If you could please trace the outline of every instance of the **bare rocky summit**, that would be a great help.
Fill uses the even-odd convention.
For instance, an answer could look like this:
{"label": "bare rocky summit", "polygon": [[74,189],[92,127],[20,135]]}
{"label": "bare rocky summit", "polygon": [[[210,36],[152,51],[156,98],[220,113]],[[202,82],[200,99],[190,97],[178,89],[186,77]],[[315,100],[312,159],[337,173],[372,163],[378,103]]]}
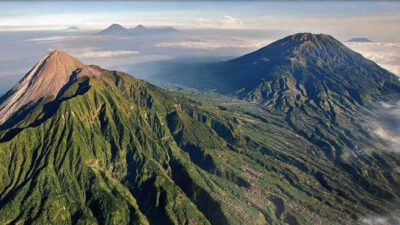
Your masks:
{"label": "bare rocky summit", "polygon": [[101,69],[91,66],[87,66],[77,59],[64,52],[53,50],[51,50],[48,54],[41,59],[25,76],[16,86],[7,93],[0,104],[0,123],[4,123],[5,121],[22,107],[28,104],[36,102],[41,99],[48,98],[54,98],[64,85],[68,83],[71,78],[78,78],[85,75],[95,77],[102,75]]}

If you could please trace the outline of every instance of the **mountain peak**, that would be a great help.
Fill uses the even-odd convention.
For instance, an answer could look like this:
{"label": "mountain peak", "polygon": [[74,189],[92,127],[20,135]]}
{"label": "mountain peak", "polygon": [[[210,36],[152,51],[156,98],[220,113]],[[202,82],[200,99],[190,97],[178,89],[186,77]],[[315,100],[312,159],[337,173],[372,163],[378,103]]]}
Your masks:
{"label": "mountain peak", "polygon": [[283,48],[286,48],[286,50],[292,50],[300,52],[304,49],[309,49],[311,48],[315,50],[321,51],[325,51],[329,48],[338,50],[343,49],[344,45],[339,41],[330,35],[324,34],[301,33],[296,33],[298,34],[291,35],[276,42],[275,43]]}
{"label": "mountain peak", "polygon": [[[80,61],[67,53],[56,49],[49,49],[49,50],[45,56],[43,57],[45,58],[52,59],[56,58],[65,60],[67,60],[63,62],[63,64],[67,64],[72,62],[70,61]],[[83,64],[82,62],[81,64]]]}
{"label": "mountain peak", "polygon": [[365,42],[369,43],[367,42],[372,42],[370,39],[362,37],[355,37],[357,38],[352,38],[346,41],[349,42]]}
{"label": "mountain peak", "polygon": [[145,30],[146,28],[146,27],[140,24],[138,25],[133,29],[138,30]]}
{"label": "mountain peak", "polygon": [[[298,33],[286,37],[270,44],[256,51],[233,60],[235,62],[239,61],[252,63],[256,60],[260,61],[260,63],[282,63],[291,62],[300,65],[304,65],[305,61],[314,60],[319,60],[323,58],[337,58],[342,59],[351,54],[355,53],[349,49],[340,42],[330,35],[324,34]],[[340,57],[336,56],[340,55]]]}
{"label": "mountain peak", "polygon": [[326,34],[322,34],[304,33],[298,33],[287,37],[293,40],[300,41],[309,41],[326,40],[336,40],[331,36]]}
{"label": "mountain peak", "polygon": [[80,28],[76,26],[71,26],[67,28],[66,31],[80,31]]}
{"label": "mountain peak", "polygon": [[355,58],[362,61],[363,57],[359,54],[351,50],[342,43],[330,35],[324,34],[298,33],[297,34],[291,35],[279,40],[243,57],[237,58],[236,60],[245,60],[243,61],[253,60],[257,58],[265,63],[266,58],[271,63],[278,63],[278,64],[290,62],[290,64],[298,66],[304,66],[309,63],[321,65],[338,66],[347,64]]}
{"label": "mountain peak", "polygon": [[10,116],[19,110],[19,109],[28,104],[34,103],[42,99],[50,98],[54,98],[65,85],[69,82],[71,78],[78,78],[84,76],[96,77],[100,76],[102,72],[100,69],[86,65],[77,59],[64,52],[52,49],[25,75],[21,81],[8,92],[0,103],[0,124],[7,120]]}
{"label": "mountain peak", "polygon": [[122,25],[118,24],[113,24],[111,25],[107,28],[118,29],[125,29]]}
{"label": "mountain peak", "polygon": [[113,34],[123,34],[127,32],[128,30],[128,29],[124,27],[119,24],[113,24],[111,25],[105,29],[99,32],[98,34],[106,34],[104,35]]}

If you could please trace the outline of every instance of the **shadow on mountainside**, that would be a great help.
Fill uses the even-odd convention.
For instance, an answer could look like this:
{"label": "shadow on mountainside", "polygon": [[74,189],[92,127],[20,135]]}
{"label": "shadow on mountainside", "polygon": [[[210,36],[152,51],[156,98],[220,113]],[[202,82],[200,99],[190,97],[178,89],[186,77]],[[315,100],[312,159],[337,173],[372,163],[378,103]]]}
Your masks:
{"label": "shadow on mountainside", "polygon": [[74,83],[78,81],[76,77],[76,73],[74,72],[67,84],[61,89],[55,100],[49,102],[44,104],[41,112],[43,116],[34,120],[32,123],[27,126],[23,127],[18,127],[12,128],[13,126],[18,124],[21,120],[29,116],[29,112],[30,112],[35,108],[39,106],[40,108],[40,103],[46,99],[41,99],[34,105],[30,106],[26,106],[22,108],[13,116],[4,124],[0,126],[0,130],[4,130],[9,129],[5,134],[0,140],[0,144],[1,143],[9,141],[13,138],[19,133],[26,128],[39,126],[42,123],[53,116],[57,111],[62,102],[67,101],[77,96],[82,95],[90,89],[89,80],[87,77],[79,81],[78,87],[74,94],[70,96],[63,96],[66,92]]}

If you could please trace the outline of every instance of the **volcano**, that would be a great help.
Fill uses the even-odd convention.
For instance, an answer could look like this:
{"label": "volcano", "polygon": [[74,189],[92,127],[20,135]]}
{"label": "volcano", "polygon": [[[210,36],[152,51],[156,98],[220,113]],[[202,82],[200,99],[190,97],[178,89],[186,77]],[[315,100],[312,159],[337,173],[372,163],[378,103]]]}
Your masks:
{"label": "volcano", "polygon": [[227,82],[219,91],[248,101],[226,98],[209,100],[160,88],[122,72],[106,70],[98,66],[89,66],[64,52],[52,51],[42,58],[20,82],[0,99],[1,120],[0,135],[0,224],[215,224],[219,225],[232,224],[359,224],[365,216],[389,214],[400,204],[400,175],[392,170],[399,167],[400,157],[384,150],[384,144],[366,125],[370,118],[367,104],[380,100],[395,100],[399,95],[399,82],[390,73],[326,35],[299,34],[288,37],[246,56],[217,65],[207,78]]}

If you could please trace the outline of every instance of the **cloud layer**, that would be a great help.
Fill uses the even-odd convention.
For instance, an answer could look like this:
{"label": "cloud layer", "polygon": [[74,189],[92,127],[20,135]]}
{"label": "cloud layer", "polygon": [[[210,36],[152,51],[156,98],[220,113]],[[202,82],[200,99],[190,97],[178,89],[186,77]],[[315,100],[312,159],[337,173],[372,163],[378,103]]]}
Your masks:
{"label": "cloud layer", "polygon": [[267,44],[271,42],[271,41],[252,39],[250,38],[246,39],[240,38],[242,39],[236,39],[214,40],[201,40],[189,41],[167,42],[161,42],[156,44],[155,47],[173,48],[196,49],[201,49],[208,50],[225,48],[248,49],[256,49],[262,47]]}
{"label": "cloud layer", "polygon": [[356,51],[360,53],[365,57],[376,62],[381,66],[390,71],[400,77],[400,42],[385,42],[357,43],[347,42],[346,45]]}
{"label": "cloud layer", "polygon": [[369,225],[395,225],[400,224],[400,217],[397,215],[393,213],[393,215],[381,216],[372,216],[366,217],[361,220],[362,224]]}
{"label": "cloud layer", "polygon": [[373,132],[384,141],[386,146],[386,150],[392,152],[400,153],[400,101],[394,104],[381,103],[381,108],[377,110],[377,120],[371,123],[374,128]]}
{"label": "cloud layer", "polygon": [[103,58],[120,57],[136,55],[140,54],[139,53],[139,51],[113,50],[114,51],[108,50],[101,50],[94,48],[81,48],[79,49],[71,49],[67,50],[68,52],[78,58],[83,58],[81,59],[90,58]]}

